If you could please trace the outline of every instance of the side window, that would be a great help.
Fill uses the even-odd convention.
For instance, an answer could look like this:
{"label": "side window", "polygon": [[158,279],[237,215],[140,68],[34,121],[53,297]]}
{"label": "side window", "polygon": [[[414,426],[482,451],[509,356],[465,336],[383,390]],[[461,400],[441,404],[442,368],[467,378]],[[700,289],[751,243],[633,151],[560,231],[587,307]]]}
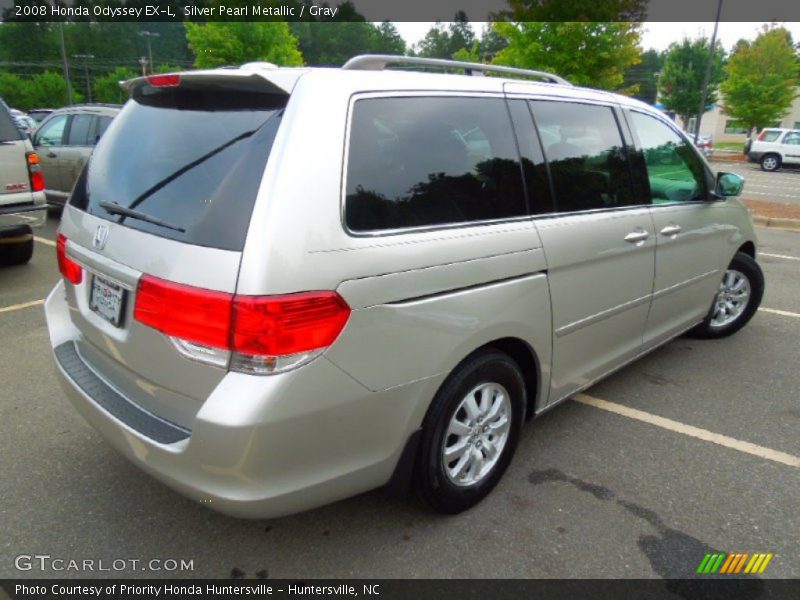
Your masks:
{"label": "side window", "polygon": [[352,231],[369,231],[464,223],[527,215],[519,160],[504,100],[499,98],[427,97],[364,99],[356,101],[353,110],[349,148],[346,187],[345,222]]}
{"label": "side window", "polygon": [[48,122],[37,132],[36,136],[37,144],[45,146],[59,146],[63,145],[63,140],[64,132],[67,121],[67,115],[59,115]]}
{"label": "side window", "polygon": [[789,132],[785,137],[783,143],[791,145],[800,145],[800,133],[796,132]]}
{"label": "side window", "polygon": [[521,156],[527,194],[529,202],[529,211],[533,214],[541,214],[553,212],[553,203],[548,175],[542,151],[542,147],[536,132],[527,101],[523,100],[510,100],[508,104]]}
{"label": "side window", "polygon": [[654,117],[631,110],[630,115],[633,129],[644,155],[650,187],[651,202],[655,204],[699,200],[707,200],[708,194],[705,171],[702,162],[692,147],[670,128]]}
{"label": "side window", "polygon": [[110,117],[103,116],[99,116],[97,119],[97,128],[94,140],[91,140],[92,144],[98,142],[102,137],[112,120]]}
{"label": "side window", "polygon": [[85,146],[92,145],[89,141],[89,133],[93,123],[94,117],[93,115],[78,114],[73,116],[69,131],[67,145],[72,146]]}
{"label": "side window", "polygon": [[536,100],[530,103],[535,121],[540,134],[554,187],[556,211],[568,212],[635,205],[631,184],[631,173],[623,140],[612,108],[596,105]]}

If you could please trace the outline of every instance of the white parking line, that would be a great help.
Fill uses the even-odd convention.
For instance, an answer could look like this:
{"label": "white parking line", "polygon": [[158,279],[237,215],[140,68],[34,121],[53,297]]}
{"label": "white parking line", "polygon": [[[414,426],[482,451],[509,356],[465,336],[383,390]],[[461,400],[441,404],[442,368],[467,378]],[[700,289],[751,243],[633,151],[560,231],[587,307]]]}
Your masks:
{"label": "white parking line", "polygon": [[34,240],[37,242],[50,246],[54,247],[56,246],[56,242],[50,240],[45,238],[37,237],[39,236],[34,236]]}
{"label": "white parking line", "polygon": [[37,300],[4,307],[0,307],[0,313],[9,312],[32,307],[42,305],[44,304],[45,300],[41,299],[42,300]]}
{"label": "white parking line", "polygon": [[716,433],[616,403],[607,401],[584,394],[578,394],[572,399],[587,405],[659,427],[674,432],[699,439],[775,462],[800,469],[800,457],[771,449]]}
{"label": "white parking line", "polygon": [[776,315],[795,318],[800,318],[800,313],[768,308],[758,308],[759,312],[763,312]]}
{"label": "white parking line", "polygon": [[759,252],[759,256],[764,256],[783,259],[790,260],[800,261],[800,257],[796,257],[787,255],[773,254],[769,253]]}

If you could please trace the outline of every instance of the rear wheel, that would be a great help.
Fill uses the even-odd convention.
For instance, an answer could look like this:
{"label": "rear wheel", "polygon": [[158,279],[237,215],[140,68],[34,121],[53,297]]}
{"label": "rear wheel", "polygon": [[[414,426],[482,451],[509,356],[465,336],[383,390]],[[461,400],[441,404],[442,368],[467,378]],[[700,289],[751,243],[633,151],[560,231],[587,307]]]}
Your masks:
{"label": "rear wheel", "polygon": [[34,246],[32,230],[27,226],[22,232],[16,232],[12,235],[4,237],[0,237],[0,265],[5,266],[9,266],[25,264],[32,258]]}
{"label": "rear wheel", "polygon": [[746,325],[759,307],[764,292],[764,280],[762,271],[756,261],[742,252],[736,254],[723,277],[711,308],[705,320],[690,332],[691,336],[708,339],[724,337],[734,333]]}
{"label": "rear wheel", "polygon": [[523,419],[525,400],[525,386],[522,374],[516,363],[507,354],[494,350],[486,350],[475,355],[457,367],[436,395],[423,425],[423,435],[415,474],[416,486],[424,500],[438,511],[453,514],[466,510],[484,498],[498,483],[515,452]]}
{"label": "rear wheel", "polygon": [[779,169],[781,165],[781,159],[779,155],[773,154],[768,154],[763,156],[761,160],[761,168],[765,171],[771,172]]}

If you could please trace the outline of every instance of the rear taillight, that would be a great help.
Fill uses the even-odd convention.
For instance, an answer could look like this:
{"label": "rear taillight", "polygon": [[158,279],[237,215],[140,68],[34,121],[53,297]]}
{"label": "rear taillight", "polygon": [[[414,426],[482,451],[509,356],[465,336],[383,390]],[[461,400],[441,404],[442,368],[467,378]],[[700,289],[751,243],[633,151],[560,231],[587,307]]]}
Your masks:
{"label": "rear taillight", "polygon": [[42,191],[45,187],[43,174],[41,168],[39,155],[35,152],[26,152],[26,158],[31,188],[32,192]]}
{"label": "rear taillight", "polygon": [[60,273],[70,282],[77,285],[82,282],[82,269],[80,265],[66,256],[66,252],[67,238],[60,232],[57,236],[57,240],[56,244],[58,265]]}
{"label": "rear taillight", "polygon": [[236,295],[172,283],[145,274],[140,280],[133,314],[137,320],[166,334],[181,353],[195,360],[218,365],[229,363],[231,370],[255,374],[269,374],[285,371],[310,361],[335,341],[349,318],[350,308],[337,293],[325,291],[261,297]]}

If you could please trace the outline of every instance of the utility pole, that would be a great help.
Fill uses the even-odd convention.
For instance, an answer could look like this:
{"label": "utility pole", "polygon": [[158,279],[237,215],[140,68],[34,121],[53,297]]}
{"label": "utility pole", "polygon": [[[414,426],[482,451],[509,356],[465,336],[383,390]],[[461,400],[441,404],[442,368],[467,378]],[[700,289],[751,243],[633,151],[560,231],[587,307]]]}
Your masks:
{"label": "utility pole", "polygon": [[708,86],[713,65],[715,53],[715,47],[723,0],[718,0],[718,4],[715,23],[711,41],[711,45],[701,93],[701,100],[696,119],[694,137],[695,145],[699,137],[701,120],[705,109],[708,92]]}
{"label": "utility pole", "polygon": [[141,66],[142,70],[142,76],[146,76],[146,68],[148,61],[149,60],[145,57],[140,57],[139,62]]}
{"label": "utility pole", "polygon": [[155,37],[160,37],[161,34],[147,31],[140,31],[138,35],[145,37],[147,42],[148,55],[150,71],[152,75],[153,69],[153,59],[152,54],[151,39]]}
{"label": "utility pole", "polygon": [[69,72],[69,67],[66,55],[64,32],[64,26],[62,21],[59,21],[60,43],[60,48],[62,60],[63,73],[66,85],[67,99],[68,105],[72,105],[73,101]]}
{"label": "utility pole", "polygon": [[93,59],[95,55],[87,54],[76,54],[72,57],[78,59],[83,59],[83,64],[86,86],[88,98],[88,102],[91,103],[92,101],[92,93],[88,70],[88,60]]}

